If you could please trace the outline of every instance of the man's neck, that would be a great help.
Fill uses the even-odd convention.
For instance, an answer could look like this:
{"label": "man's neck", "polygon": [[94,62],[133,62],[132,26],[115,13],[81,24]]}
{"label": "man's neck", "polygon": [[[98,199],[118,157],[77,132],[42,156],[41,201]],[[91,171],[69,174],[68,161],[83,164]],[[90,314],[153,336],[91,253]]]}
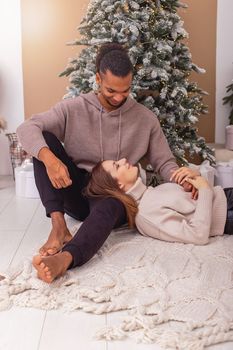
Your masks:
{"label": "man's neck", "polygon": [[97,96],[101,105],[109,112],[110,112],[116,109],[115,107],[110,105],[99,92],[97,95]]}

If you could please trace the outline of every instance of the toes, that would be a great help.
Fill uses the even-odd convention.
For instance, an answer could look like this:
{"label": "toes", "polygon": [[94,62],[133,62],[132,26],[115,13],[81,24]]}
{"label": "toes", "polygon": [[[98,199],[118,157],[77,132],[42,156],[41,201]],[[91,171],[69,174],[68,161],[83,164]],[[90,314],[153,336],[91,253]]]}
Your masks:
{"label": "toes", "polygon": [[33,259],[33,265],[36,266],[34,265],[39,266],[40,265],[42,261],[40,256],[38,255],[36,256],[34,256]]}
{"label": "toes", "polygon": [[46,267],[45,263],[42,261],[41,260],[40,267],[40,268],[45,269]]}
{"label": "toes", "polygon": [[48,254],[46,250],[45,251],[45,247],[44,249],[43,247],[39,249],[39,254],[42,256],[47,256]]}
{"label": "toes", "polygon": [[56,255],[54,254],[58,253],[59,249],[56,247],[52,248],[49,248],[47,251],[48,254],[51,255]]}
{"label": "toes", "polygon": [[52,283],[54,279],[50,276],[51,277],[47,277],[46,280],[47,283]]}
{"label": "toes", "polygon": [[52,281],[53,279],[53,278],[51,274],[52,273],[46,273],[46,277],[47,279]]}
{"label": "toes", "polygon": [[48,271],[45,271],[43,276],[43,280],[48,283],[49,283],[53,282],[54,278],[51,273],[49,269]]}
{"label": "toes", "polygon": [[44,257],[49,255],[48,252],[45,251],[40,255]]}

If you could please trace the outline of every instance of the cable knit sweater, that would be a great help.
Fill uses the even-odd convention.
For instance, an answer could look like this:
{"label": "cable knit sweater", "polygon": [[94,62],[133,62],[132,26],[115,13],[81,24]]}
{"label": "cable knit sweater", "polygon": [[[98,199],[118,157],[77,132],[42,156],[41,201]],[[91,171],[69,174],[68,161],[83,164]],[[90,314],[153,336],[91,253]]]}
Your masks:
{"label": "cable knit sweater", "polygon": [[173,242],[193,243],[199,245],[208,243],[210,236],[223,235],[226,220],[227,208],[227,201],[223,189],[219,186],[212,188],[200,188],[199,193],[198,200],[192,200],[190,192],[185,192],[181,186],[173,183],[165,183],[154,188],[145,186],[140,177],[127,193],[129,194],[137,201],[139,209],[136,219],[136,226],[141,234],[162,240]]}

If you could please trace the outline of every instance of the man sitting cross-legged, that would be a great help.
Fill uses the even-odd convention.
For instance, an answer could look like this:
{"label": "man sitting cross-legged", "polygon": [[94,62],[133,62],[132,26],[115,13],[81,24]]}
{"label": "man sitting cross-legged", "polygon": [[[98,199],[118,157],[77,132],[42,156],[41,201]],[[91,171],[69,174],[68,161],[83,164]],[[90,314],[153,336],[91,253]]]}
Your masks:
{"label": "man sitting cross-legged", "polygon": [[[126,50],[119,44],[112,43],[101,46],[96,62],[96,81],[99,87],[98,91],[80,95],[76,98],[63,100],[46,112],[32,116],[17,129],[19,139],[24,149],[33,156],[35,179],[41,200],[45,208],[47,216],[51,218],[52,228],[47,241],[39,250],[39,254],[44,257],[56,254],[61,251],[69,253],[72,257],[71,267],[80,266],[89,260],[105,242],[112,229],[126,223],[126,216],[125,209],[121,202],[113,198],[97,199],[89,199],[83,195],[83,190],[88,183],[91,170],[100,160],[113,159],[117,161],[123,157],[127,157],[132,164],[136,164],[141,158],[146,157],[149,162],[165,181],[169,181],[172,173],[178,168],[156,116],[148,109],[129,96],[133,77],[133,67]],[[68,229],[64,217],[65,213],[76,219],[84,222],[73,239]],[[181,173],[179,180],[186,175]]]}

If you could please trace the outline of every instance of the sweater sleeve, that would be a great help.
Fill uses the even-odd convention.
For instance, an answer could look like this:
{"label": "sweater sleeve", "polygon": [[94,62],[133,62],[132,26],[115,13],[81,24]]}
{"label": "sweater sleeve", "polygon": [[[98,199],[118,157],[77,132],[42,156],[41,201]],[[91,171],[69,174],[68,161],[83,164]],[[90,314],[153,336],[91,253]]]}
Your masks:
{"label": "sweater sleeve", "polygon": [[41,148],[48,147],[42,134],[43,131],[48,131],[53,133],[60,141],[64,140],[65,129],[66,123],[66,112],[62,102],[60,102],[49,110],[43,113],[33,115],[32,117],[21,124],[17,129],[17,134],[20,142],[24,150],[34,157],[38,158],[38,154]]}
{"label": "sweater sleeve", "polygon": [[179,169],[174,156],[171,151],[166,138],[163,132],[158,119],[154,117],[154,126],[151,133],[150,141],[147,156],[149,161],[153,167],[155,171],[159,173],[166,182],[168,182],[174,170]]}
{"label": "sweater sleeve", "polygon": [[163,207],[161,215],[158,213],[153,222],[145,217],[143,217],[143,213],[136,218],[136,224],[138,229],[142,234],[151,236],[165,241],[189,243],[200,245],[208,243],[210,234],[210,230],[212,219],[212,209],[213,193],[212,189],[206,188],[201,188],[199,192],[196,209],[192,218],[189,219],[177,210],[177,211],[172,208]]}

